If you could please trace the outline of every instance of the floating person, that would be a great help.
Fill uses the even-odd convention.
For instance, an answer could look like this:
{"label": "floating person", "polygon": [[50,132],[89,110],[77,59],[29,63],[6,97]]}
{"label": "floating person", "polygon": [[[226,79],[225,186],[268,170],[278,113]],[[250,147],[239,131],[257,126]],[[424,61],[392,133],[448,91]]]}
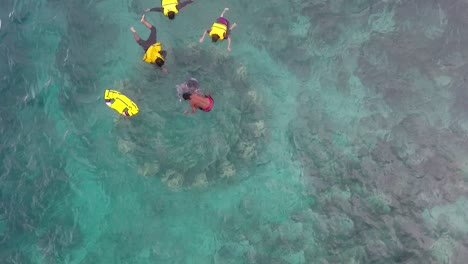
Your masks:
{"label": "floating person", "polygon": [[190,78],[187,82],[177,85],[176,84],[177,95],[180,100],[181,100],[184,98],[182,97],[184,93],[189,93],[193,94],[194,93],[201,94],[200,86],[199,85],[198,81],[194,78]]}
{"label": "floating person", "polygon": [[136,115],[139,111],[139,109],[137,105],[130,99],[129,98],[118,91],[106,89],[104,94],[104,98],[107,106],[108,106],[124,116],[128,117]]}
{"label": "floating person", "polygon": [[228,46],[227,50],[231,52],[230,44],[231,46],[231,40],[229,36],[231,31],[231,30],[235,28],[237,24],[235,22],[231,27],[228,20],[224,18],[224,14],[230,9],[228,8],[224,8],[224,9],[220,16],[212,26],[211,29],[206,30],[203,34],[199,41],[201,43],[203,42],[206,35],[207,34],[209,34],[212,40],[212,42],[216,42],[219,40],[223,41],[221,40],[227,39],[228,41]]}
{"label": "floating person", "polygon": [[184,114],[191,114],[195,113],[197,108],[205,112],[210,112],[213,107],[214,103],[213,99],[210,95],[206,96],[196,93],[185,93],[182,95],[184,100],[189,100],[189,101],[192,111],[184,111]]}
{"label": "floating person", "polygon": [[160,12],[162,13],[170,19],[174,19],[176,14],[184,7],[191,3],[195,0],[188,0],[184,2],[180,3],[176,0],[162,0],[161,5],[163,7],[156,7],[149,9],[144,10],[147,11]]}
{"label": "floating person", "polygon": [[151,32],[147,40],[142,40],[132,26],[130,29],[133,33],[135,39],[138,44],[143,48],[145,52],[143,60],[148,63],[157,65],[159,68],[165,72],[168,70],[163,67],[167,53],[167,51],[163,50],[160,42],[157,42],[157,33],[156,28],[145,20],[145,15],[143,15],[140,22],[144,25],[151,30]]}

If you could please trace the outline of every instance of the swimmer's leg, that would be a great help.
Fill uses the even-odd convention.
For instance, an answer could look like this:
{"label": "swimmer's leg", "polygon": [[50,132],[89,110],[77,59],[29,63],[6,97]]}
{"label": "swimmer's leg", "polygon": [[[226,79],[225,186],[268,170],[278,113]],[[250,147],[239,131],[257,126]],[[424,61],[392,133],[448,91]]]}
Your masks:
{"label": "swimmer's leg", "polygon": [[148,29],[152,29],[150,28],[153,27],[152,25],[145,20],[145,15],[142,15],[142,17],[140,21],[141,23],[145,25]]}
{"label": "swimmer's leg", "polygon": [[142,47],[145,52],[148,50],[149,46],[151,46],[153,43],[148,44],[147,41],[141,39],[132,26],[131,28],[130,28],[133,33],[133,35],[137,43]]}
{"label": "swimmer's leg", "polygon": [[137,43],[140,39],[141,41],[141,39],[134,28],[135,27],[131,27],[130,30],[132,31],[134,38],[136,41]]}
{"label": "swimmer's leg", "polygon": [[146,42],[147,43],[151,45],[157,42],[157,33],[156,28],[145,20],[145,15],[143,15],[141,19],[141,23],[142,23],[148,28],[152,31],[151,32]]}

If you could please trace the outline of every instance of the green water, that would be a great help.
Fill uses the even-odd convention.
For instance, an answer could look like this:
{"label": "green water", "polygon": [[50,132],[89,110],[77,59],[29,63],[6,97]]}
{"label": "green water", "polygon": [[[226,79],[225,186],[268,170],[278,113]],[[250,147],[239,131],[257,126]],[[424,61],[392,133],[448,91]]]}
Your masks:
{"label": "green water", "polygon": [[[0,106],[1,155],[0,188],[0,263],[374,263],[464,263],[468,256],[468,228],[467,205],[468,155],[466,90],[468,27],[465,17],[468,5],[462,1],[426,1],[308,0],[251,2],[245,1],[196,1],[181,10],[173,22],[156,12],[145,13],[148,21],[157,27],[158,39],[169,53],[166,62],[168,75],[142,62],[143,51],[134,40],[130,29],[132,25],[144,40],[150,31],[139,22],[144,9],[159,5],[153,1],[108,0],[94,1],[0,0],[0,86],[3,102]],[[177,99],[175,86],[191,77],[198,78],[203,91],[212,95],[215,103],[212,112],[183,115],[189,104]],[[232,32],[232,52],[226,51],[227,43],[197,42],[203,33],[226,7],[231,8],[224,17],[238,25]],[[104,89],[118,89],[138,103],[141,112],[128,120],[107,107],[103,101]]]}

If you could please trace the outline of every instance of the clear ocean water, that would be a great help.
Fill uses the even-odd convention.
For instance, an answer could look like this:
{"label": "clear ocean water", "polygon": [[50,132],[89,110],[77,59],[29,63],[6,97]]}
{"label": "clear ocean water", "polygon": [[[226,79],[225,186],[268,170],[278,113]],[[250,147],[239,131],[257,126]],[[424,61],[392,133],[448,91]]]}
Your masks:
{"label": "clear ocean water", "polygon": [[[145,18],[157,28],[159,40],[168,51],[166,75],[141,61],[143,51],[134,41],[129,27],[133,26],[144,40],[150,33],[139,21],[145,9],[161,5],[151,0],[0,0],[0,156],[0,264],[55,263],[97,264],[138,263],[217,263],[299,264],[304,263],[467,263],[468,255],[468,91],[468,2],[461,0],[357,0],[225,1],[197,0],[183,9],[173,22],[156,12],[148,12]],[[189,104],[178,101],[175,86],[191,77],[198,78],[203,91],[212,95],[216,104],[210,113],[182,114]],[[227,53],[227,43],[197,42],[202,34],[226,7],[231,8],[224,17],[238,25],[232,32],[232,51]],[[138,103],[141,112],[128,120],[107,107],[103,102],[104,89],[120,90]]]}

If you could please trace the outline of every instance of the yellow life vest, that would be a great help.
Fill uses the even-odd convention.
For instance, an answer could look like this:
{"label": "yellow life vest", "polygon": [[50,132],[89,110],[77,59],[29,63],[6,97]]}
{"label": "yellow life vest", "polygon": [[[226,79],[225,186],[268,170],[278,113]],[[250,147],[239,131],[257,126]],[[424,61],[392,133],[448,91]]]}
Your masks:
{"label": "yellow life vest", "polygon": [[137,105],[130,99],[126,96],[117,91],[113,90],[106,89],[105,91],[104,98],[106,100],[111,100],[111,105],[107,105],[111,108],[115,110],[120,114],[124,115],[124,110],[130,116],[136,115],[139,111],[139,109]]}
{"label": "yellow life vest", "polygon": [[178,0],[162,0],[162,4],[163,11],[165,16],[168,16],[168,12],[172,11],[173,12],[176,14],[178,13],[177,4],[178,6]]}
{"label": "yellow life vest", "polygon": [[223,40],[225,35],[227,32],[227,26],[224,24],[215,22],[212,26],[209,34],[210,36],[217,35],[219,36],[219,40]]}
{"label": "yellow life vest", "polygon": [[148,63],[155,63],[158,58],[162,59],[164,62],[164,59],[160,52],[162,49],[160,42],[158,42],[150,46],[144,55],[143,60],[144,61]]}

